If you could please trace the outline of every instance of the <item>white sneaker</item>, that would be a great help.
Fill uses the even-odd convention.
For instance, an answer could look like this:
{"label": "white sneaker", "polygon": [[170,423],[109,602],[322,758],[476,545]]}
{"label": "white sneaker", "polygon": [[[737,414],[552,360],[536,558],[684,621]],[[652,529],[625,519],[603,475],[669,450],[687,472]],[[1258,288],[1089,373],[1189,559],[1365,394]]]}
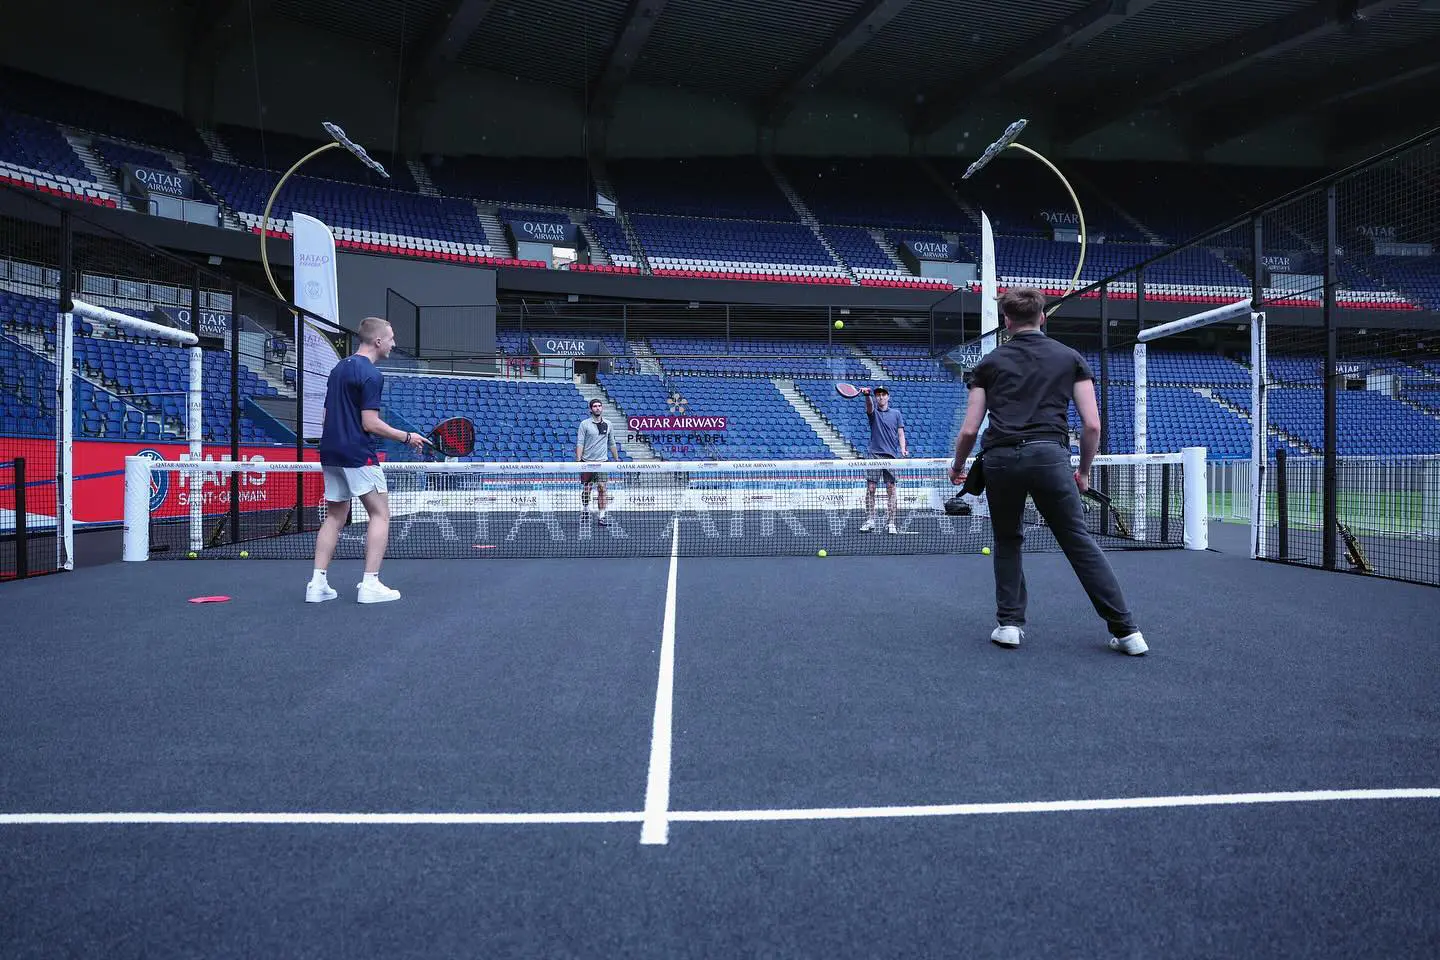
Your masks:
{"label": "white sneaker", "polygon": [[357,601],[364,604],[389,602],[401,599],[401,593],[385,585],[377,579],[372,581],[362,581],[357,587]]}
{"label": "white sneaker", "polygon": [[1018,647],[1023,637],[1023,631],[1018,626],[1010,625],[1003,625],[995,628],[991,635],[990,639],[998,645],[1010,648]]}
{"label": "white sneaker", "polygon": [[1149,649],[1140,631],[1121,638],[1111,638],[1108,644],[1111,648],[1132,656],[1144,655]]}
{"label": "white sneaker", "polygon": [[896,525],[893,522],[888,524],[887,529],[887,533],[890,535],[897,535],[898,533]]}
{"label": "white sneaker", "polygon": [[866,521],[860,528],[860,532],[868,533],[874,530],[875,526],[875,522],[873,518]]}
{"label": "white sneaker", "polygon": [[307,584],[305,599],[306,603],[318,603],[334,599],[339,595],[327,582],[318,582],[312,581]]}

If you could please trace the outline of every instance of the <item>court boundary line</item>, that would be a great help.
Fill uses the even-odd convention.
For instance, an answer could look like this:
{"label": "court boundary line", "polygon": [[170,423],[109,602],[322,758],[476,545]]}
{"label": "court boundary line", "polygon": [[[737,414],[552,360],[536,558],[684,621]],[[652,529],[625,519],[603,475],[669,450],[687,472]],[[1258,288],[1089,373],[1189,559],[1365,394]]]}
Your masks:
{"label": "court boundary line", "polygon": [[[1002,815],[1287,804],[1400,800],[1440,800],[1440,788],[1382,788],[1181,795],[1093,799],[851,807],[666,811],[664,822],[712,823],[783,822]],[[0,813],[0,826],[49,825],[524,825],[646,823],[648,811],[500,813],[216,812],[164,812]]]}
{"label": "court boundary line", "polygon": [[662,845],[668,842],[669,811],[672,759],[673,724],[674,664],[678,569],[679,521],[677,516],[672,523],[672,542],[667,579],[667,589],[663,615],[659,666],[643,824],[640,843],[644,845]]}

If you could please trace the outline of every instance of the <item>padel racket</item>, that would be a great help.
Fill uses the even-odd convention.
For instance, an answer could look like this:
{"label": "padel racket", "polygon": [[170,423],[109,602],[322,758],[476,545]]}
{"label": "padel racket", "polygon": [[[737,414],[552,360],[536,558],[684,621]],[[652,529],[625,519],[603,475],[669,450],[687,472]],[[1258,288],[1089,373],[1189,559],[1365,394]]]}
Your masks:
{"label": "padel racket", "polygon": [[437,424],[426,439],[432,452],[444,457],[464,457],[473,453],[475,444],[475,425],[471,420],[461,417],[452,417]]}
{"label": "padel racket", "polygon": [[1111,498],[1105,494],[1092,488],[1085,491],[1082,495],[1098,504],[1108,511],[1115,525],[1116,531],[1119,536],[1126,539],[1135,539],[1122,515],[1115,507]]}
{"label": "padel racket", "polygon": [[1344,522],[1337,519],[1336,524],[1339,533],[1345,545],[1347,557],[1352,566],[1359,569],[1368,574],[1373,574],[1374,570],[1358,539]]}
{"label": "padel racket", "polygon": [[869,388],[859,388],[849,383],[841,382],[836,384],[837,393],[846,398],[854,398],[864,393],[869,393]]}

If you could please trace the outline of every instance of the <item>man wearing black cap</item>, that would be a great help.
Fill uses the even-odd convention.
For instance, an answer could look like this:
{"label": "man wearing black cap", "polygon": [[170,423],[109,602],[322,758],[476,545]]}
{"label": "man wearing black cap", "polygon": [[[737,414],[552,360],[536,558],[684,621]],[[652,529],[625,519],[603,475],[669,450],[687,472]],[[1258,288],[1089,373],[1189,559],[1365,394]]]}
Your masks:
{"label": "man wearing black cap", "polygon": [[[873,459],[892,459],[908,456],[904,419],[899,410],[891,407],[888,389],[882,385],[873,389],[863,388],[870,431],[868,456]],[[868,473],[865,506],[867,519],[860,529],[863,533],[873,531],[876,525],[875,506],[877,483],[882,479],[886,484],[888,503],[888,518],[887,533],[897,534],[897,483],[895,473],[889,470],[879,470]]]}
{"label": "man wearing black cap", "polygon": [[[1000,298],[999,307],[1012,339],[989,353],[975,368],[964,422],[957,443],[951,478],[958,483],[987,411],[990,419],[977,467],[983,475],[995,545],[993,557],[998,624],[990,639],[1002,647],[1016,647],[1021,642],[1028,598],[1022,564],[1022,518],[1027,494],[1047,523],[1098,614],[1108,623],[1111,648],[1130,655],[1144,654],[1148,648],[1127,607],[1125,598],[1108,560],[1086,525],[1080,494],[1088,489],[1090,468],[1098,448],[1100,424],[1092,371],[1079,353],[1049,338],[1041,329],[1045,319],[1043,294],[1032,288],[1013,288]],[[1078,469],[1071,469],[1067,415],[1072,397],[1083,424]]]}

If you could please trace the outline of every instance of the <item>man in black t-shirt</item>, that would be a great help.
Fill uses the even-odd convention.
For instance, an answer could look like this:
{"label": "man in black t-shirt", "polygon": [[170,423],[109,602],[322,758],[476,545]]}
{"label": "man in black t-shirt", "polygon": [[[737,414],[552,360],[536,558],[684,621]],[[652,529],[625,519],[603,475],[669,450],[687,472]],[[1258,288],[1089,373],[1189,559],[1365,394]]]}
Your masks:
{"label": "man in black t-shirt", "polygon": [[[1142,655],[1149,648],[1132,619],[1112,566],[1086,526],[1080,494],[1089,489],[1088,475],[1099,444],[1100,423],[1092,372],[1085,360],[1075,351],[1049,338],[1041,328],[1045,320],[1043,295],[1032,288],[1012,288],[998,302],[1011,339],[988,354],[974,369],[966,416],[957,443],[951,478],[959,481],[987,411],[990,419],[980,454],[995,545],[993,556],[998,624],[990,639],[1000,646],[1016,647],[1023,637],[1027,599],[1022,559],[1022,520],[1027,494],[1045,519],[1097,612],[1109,626],[1112,648],[1131,655]],[[1067,414],[1072,398],[1082,421],[1079,469],[1071,471]]]}

